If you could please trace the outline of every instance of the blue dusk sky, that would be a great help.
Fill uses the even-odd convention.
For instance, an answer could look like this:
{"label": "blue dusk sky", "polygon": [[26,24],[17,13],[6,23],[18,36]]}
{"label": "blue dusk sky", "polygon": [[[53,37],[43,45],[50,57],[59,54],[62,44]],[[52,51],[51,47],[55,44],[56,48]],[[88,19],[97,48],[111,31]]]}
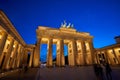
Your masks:
{"label": "blue dusk sky", "polygon": [[94,35],[93,43],[95,48],[100,48],[108,45],[115,44],[115,42],[114,37],[120,35],[120,0],[0,0],[0,9],[4,11],[4,12],[10,20],[27,44],[34,44],[36,41],[36,34],[35,30],[36,30],[38,26],[47,26],[53,28],[60,28],[61,22],[63,22],[65,19],[67,23],[71,23],[74,24],[74,27],[77,31],[82,32],[89,32],[93,37]]}

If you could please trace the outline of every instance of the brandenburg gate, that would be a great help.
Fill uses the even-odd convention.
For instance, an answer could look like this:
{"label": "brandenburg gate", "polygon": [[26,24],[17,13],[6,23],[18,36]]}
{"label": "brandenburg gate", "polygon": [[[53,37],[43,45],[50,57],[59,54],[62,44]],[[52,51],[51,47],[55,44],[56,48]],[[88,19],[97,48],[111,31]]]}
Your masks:
{"label": "brandenburg gate", "polygon": [[[42,53],[40,53],[41,48],[41,44],[47,44],[47,59],[46,63],[47,67],[52,67],[53,65],[53,60],[52,55],[53,51],[53,44],[57,45],[56,46],[56,62],[55,60],[56,66],[62,67],[60,66],[65,66],[65,61],[64,50],[64,45],[66,45],[68,49],[67,48],[68,58],[68,65],[71,66],[90,65],[95,63],[102,64],[102,62],[108,62],[112,65],[116,64],[120,64],[119,56],[120,50],[119,46],[120,46],[119,42],[113,45],[108,46],[103,48],[97,49],[96,50],[93,46],[93,36],[86,32],[79,32],[70,24],[66,25],[68,24],[66,22],[62,23],[59,29],[52,28],[48,27],[40,26],[36,29],[37,40],[36,44],[26,44],[25,42],[20,35],[13,25],[7,17],[3,12],[4,11],[0,11],[0,69],[2,70],[6,70],[19,68],[26,64],[29,66],[27,67],[39,67],[41,64],[40,58],[40,54],[44,54]],[[119,39],[118,37],[117,40]]]}
{"label": "brandenburg gate", "polygon": [[52,56],[53,44],[57,45],[56,46],[56,66],[62,67],[60,66],[65,66],[64,46],[65,44],[68,48],[68,65],[71,66],[88,65],[93,64],[94,58],[96,57],[92,54],[94,54],[93,41],[92,42],[93,37],[88,33],[84,32],[80,32],[76,31],[77,30],[72,27],[74,26],[70,24],[66,25],[68,24],[65,22],[62,24],[61,25],[59,29],[52,28],[48,27],[39,26],[36,30],[37,37],[37,41],[36,44],[26,44],[22,38],[13,25],[7,17],[1,10],[0,13],[0,69],[5,70],[14,69],[22,67],[25,63],[26,65],[27,63],[28,67],[39,67],[41,63],[40,60],[40,54],[44,54],[42,53],[40,53],[41,45],[42,44],[47,44],[47,67],[52,67],[53,65],[53,60]]}
{"label": "brandenburg gate", "polygon": [[93,40],[92,42],[93,36],[86,32],[77,32],[76,29],[73,28],[73,25],[66,25],[66,23],[64,22],[59,29],[52,28],[48,27],[39,26],[37,30],[36,28],[37,40],[37,41],[34,53],[34,58],[33,63],[34,67],[36,67],[40,65],[40,61],[39,63],[40,58],[40,54],[43,54],[41,53],[40,52],[41,44],[47,44],[47,61],[46,65],[47,67],[51,67],[53,66],[52,49],[53,48],[52,45],[55,44],[56,44],[56,66],[65,66],[64,48],[64,45],[67,45],[68,49],[68,65],[71,66],[88,65],[93,64],[93,53],[94,55],[93,46]]}

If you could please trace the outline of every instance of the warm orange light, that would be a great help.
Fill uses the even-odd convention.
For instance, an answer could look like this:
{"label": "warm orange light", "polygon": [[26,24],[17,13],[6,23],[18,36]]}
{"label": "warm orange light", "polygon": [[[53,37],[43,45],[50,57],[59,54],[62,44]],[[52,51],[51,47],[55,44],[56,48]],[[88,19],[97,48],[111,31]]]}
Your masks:
{"label": "warm orange light", "polygon": [[9,39],[7,43],[10,44],[10,43]]}
{"label": "warm orange light", "polygon": [[0,40],[2,38],[2,34],[0,29]]}
{"label": "warm orange light", "polygon": [[12,46],[15,48],[15,45]]}
{"label": "warm orange light", "polygon": [[2,35],[0,35],[0,40],[2,37]]}

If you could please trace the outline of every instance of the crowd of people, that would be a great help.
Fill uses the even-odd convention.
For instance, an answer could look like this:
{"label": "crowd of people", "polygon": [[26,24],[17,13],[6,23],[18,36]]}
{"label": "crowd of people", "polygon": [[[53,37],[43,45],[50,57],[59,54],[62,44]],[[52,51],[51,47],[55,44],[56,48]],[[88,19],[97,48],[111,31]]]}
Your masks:
{"label": "crowd of people", "polygon": [[[97,80],[112,80],[112,75],[111,74],[112,70],[109,64],[107,63],[103,64],[94,64],[94,70]],[[105,76],[105,74],[106,74],[106,75]]]}

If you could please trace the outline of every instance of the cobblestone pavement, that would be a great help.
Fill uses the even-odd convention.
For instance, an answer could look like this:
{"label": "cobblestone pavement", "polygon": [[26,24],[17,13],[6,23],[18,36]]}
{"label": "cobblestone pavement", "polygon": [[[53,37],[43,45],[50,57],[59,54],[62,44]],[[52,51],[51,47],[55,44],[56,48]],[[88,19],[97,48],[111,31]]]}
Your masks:
{"label": "cobblestone pavement", "polygon": [[[73,67],[75,68],[71,67],[67,67],[57,68],[59,67],[55,68],[38,68],[40,69],[36,68],[30,69],[26,72],[25,73],[22,71],[17,72],[2,78],[0,80],[96,80],[96,77],[94,73],[93,68],[92,66],[86,66],[84,67]],[[120,67],[112,67],[112,80],[120,80]],[[103,79],[106,80],[108,79]]]}

